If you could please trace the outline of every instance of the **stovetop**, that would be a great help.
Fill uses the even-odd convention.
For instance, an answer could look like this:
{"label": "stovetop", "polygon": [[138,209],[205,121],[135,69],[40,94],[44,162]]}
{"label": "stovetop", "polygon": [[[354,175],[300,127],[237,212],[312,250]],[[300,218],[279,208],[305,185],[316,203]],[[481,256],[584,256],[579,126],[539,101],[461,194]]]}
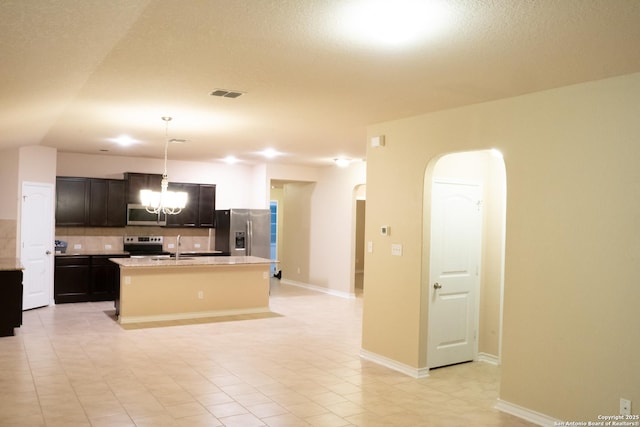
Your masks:
{"label": "stovetop", "polygon": [[134,256],[143,256],[168,255],[171,253],[163,250],[163,236],[124,236],[124,250]]}
{"label": "stovetop", "polygon": [[161,244],[162,246],[163,240],[163,236],[124,236],[124,244],[137,245],[146,245]]}

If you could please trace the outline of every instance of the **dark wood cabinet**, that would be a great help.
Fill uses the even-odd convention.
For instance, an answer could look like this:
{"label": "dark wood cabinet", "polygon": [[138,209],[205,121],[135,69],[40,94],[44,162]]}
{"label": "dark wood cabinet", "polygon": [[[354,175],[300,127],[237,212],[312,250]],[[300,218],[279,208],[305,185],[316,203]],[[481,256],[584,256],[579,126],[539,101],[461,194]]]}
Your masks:
{"label": "dark wood cabinet", "polygon": [[[149,188],[160,192],[162,176],[158,174],[131,173],[127,172],[124,180],[75,177],[56,177],[56,226],[126,227],[127,223],[126,217],[127,204],[140,204],[139,196],[140,190]],[[215,226],[214,221],[216,189],[215,184],[179,183],[169,183],[169,190],[176,191],[184,191],[188,193],[188,199],[187,204],[180,214],[167,216],[167,227],[196,227],[211,228]]]}
{"label": "dark wood cabinet", "polygon": [[115,300],[116,296],[116,290],[119,294],[119,279],[120,275],[119,266],[108,259],[111,258],[118,258],[127,256],[107,256],[103,255],[97,256],[95,255],[91,257],[91,274],[90,297],[90,301],[106,301]]}
{"label": "dark wood cabinet", "polygon": [[56,257],[55,261],[54,284],[54,299],[55,303],[85,302],[89,301],[91,273],[91,261],[90,256],[65,256],[63,257]]}
{"label": "dark wood cabinet", "polygon": [[199,226],[198,221],[198,211],[199,189],[199,184],[183,183],[169,183],[168,189],[171,191],[186,192],[188,196],[185,208],[177,215],[167,215],[167,227],[195,227]]}
{"label": "dark wood cabinet", "polygon": [[145,189],[152,189],[159,192],[161,188],[162,174],[149,174],[128,172],[124,174],[126,190],[126,204],[140,204],[140,190]]}
{"label": "dark wood cabinet", "polygon": [[23,289],[22,278],[23,274],[21,270],[9,270],[7,271],[0,271],[0,337],[5,336],[14,336],[14,328],[22,326]]}
{"label": "dark wood cabinet", "polygon": [[72,177],[56,177],[56,226],[84,226],[87,222],[89,214],[89,193],[90,189],[89,182],[86,178]]}
{"label": "dark wood cabinet", "polygon": [[80,226],[121,227],[126,226],[125,182],[121,180],[75,177],[56,177],[56,226]]}
{"label": "dark wood cabinet", "polygon": [[169,189],[173,191],[183,191],[187,192],[188,196],[187,206],[177,215],[167,215],[167,227],[197,227],[210,228],[214,226],[215,198],[215,185],[211,184],[175,183],[169,183]]}
{"label": "dark wood cabinet", "polygon": [[198,223],[200,227],[205,227],[210,228],[214,227],[215,221],[215,207],[216,185],[210,184],[200,184],[199,189]]}
{"label": "dark wood cabinet", "polygon": [[91,178],[89,181],[89,218],[86,224],[90,226],[113,227],[124,227],[126,224],[125,182],[121,180]]}
{"label": "dark wood cabinet", "polygon": [[119,267],[108,259],[113,258],[126,257],[126,255],[88,255],[84,256],[62,256],[56,257],[55,263],[54,286],[54,299],[56,303],[84,302],[95,301],[108,301],[116,299],[116,295],[119,290]]}

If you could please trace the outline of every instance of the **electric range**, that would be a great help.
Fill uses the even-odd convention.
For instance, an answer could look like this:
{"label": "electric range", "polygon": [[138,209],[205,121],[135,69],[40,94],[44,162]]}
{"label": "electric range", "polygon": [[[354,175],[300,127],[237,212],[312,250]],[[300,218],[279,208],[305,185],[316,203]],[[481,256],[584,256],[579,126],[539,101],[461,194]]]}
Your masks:
{"label": "electric range", "polygon": [[123,244],[124,251],[128,252],[132,258],[157,257],[170,257],[170,252],[163,250],[163,236],[125,236]]}

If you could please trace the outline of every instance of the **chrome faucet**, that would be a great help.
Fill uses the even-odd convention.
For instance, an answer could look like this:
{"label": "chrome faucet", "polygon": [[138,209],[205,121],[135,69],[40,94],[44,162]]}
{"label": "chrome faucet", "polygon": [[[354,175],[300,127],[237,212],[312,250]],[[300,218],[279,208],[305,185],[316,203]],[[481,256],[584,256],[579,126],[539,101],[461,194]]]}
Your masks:
{"label": "chrome faucet", "polygon": [[181,235],[177,235],[176,244],[176,260],[179,260],[180,254],[181,239]]}

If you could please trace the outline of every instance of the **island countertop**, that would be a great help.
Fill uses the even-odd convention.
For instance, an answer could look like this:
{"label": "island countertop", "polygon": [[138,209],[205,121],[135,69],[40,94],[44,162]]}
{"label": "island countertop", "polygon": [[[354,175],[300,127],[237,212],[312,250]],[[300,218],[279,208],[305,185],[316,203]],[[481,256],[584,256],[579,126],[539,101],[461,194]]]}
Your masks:
{"label": "island countertop", "polygon": [[150,257],[138,258],[114,258],[109,260],[123,267],[145,268],[162,267],[176,267],[186,266],[190,267],[199,266],[219,266],[242,265],[251,265],[270,264],[278,261],[252,256],[197,256],[191,257],[186,254],[177,259],[173,258]]}

